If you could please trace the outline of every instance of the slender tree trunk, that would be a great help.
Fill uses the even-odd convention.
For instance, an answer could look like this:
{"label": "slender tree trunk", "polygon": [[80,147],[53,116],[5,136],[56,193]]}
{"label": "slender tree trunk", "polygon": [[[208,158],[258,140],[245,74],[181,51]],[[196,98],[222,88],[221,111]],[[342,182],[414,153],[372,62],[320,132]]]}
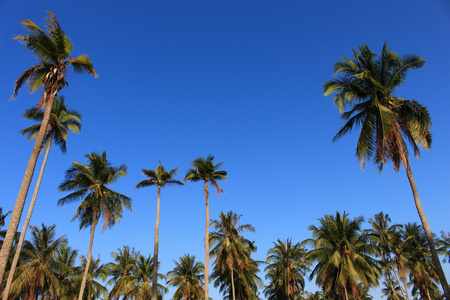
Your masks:
{"label": "slender tree trunk", "polygon": [[232,267],[231,272],[231,276],[232,290],[232,294],[233,300],[235,300],[235,292],[234,277],[234,271]]}
{"label": "slender tree trunk", "polygon": [[204,190],[206,205],[206,219],[205,238],[205,279],[205,300],[209,300],[209,190],[208,181],[205,181],[205,185]]}
{"label": "slender tree trunk", "polygon": [[3,280],[4,275],[14,238],[18,228],[28,192],[32,179],[37,160],[39,155],[49,120],[56,92],[52,92],[47,99],[46,109],[43,118],[32,153],[29,160],[13,211],[6,235],[0,252],[0,281]]}
{"label": "slender tree trunk", "polygon": [[[395,267],[392,268],[396,277],[398,285],[399,285],[402,295],[404,299],[406,298],[405,295],[404,291],[400,282],[400,281],[397,271],[396,272]],[[409,296],[408,295],[408,300],[409,300]]]}
{"label": "slender tree trunk", "polygon": [[82,300],[85,288],[86,282],[87,277],[90,264],[92,257],[92,249],[94,237],[95,229],[98,221],[97,217],[92,224],[90,242],[89,247],[87,260],[80,288],[78,300]]}
{"label": "slender tree trunk", "polygon": [[405,288],[407,296],[407,299],[410,300],[409,290],[408,289],[407,285],[406,278],[403,278],[403,284]]}
{"label": "slender tree trunk", "polygon": [[152,295],[151,300],[157,300],[157,283],[158,265],[159,243],[159,232],[160,210],[160,196],[161,188],[159,185],[158,187],[157,203],[156,216],[155,228],[154,247],[153,268],[152,289]]}
{"label": "slender tree trunk", "polygon": [[23,225],[19,240],[11,267],[3,294],[3,300],[8,300],[8,297],[10,290],[16,267],[19,259],[21,250],[26,233],[33,211],[43,176],[47,161],[50,149],[51,143],[51,136],[48,142],[48,147],[45,154],[40,171],[29,207],[25,221]]}
{"label": "slender tree trunk", "polygon": [[447,280],[442,268],[434,243],[433,236],[428,222],[421,204],[414,178],[413,177],[408,158],[404,158],[403,161],[408,179],[411,187],[414,199],[415,205],[422,223],[428,243],[434,264],[445,295],[446,299],[450,299],[450,288],[447,282]]}

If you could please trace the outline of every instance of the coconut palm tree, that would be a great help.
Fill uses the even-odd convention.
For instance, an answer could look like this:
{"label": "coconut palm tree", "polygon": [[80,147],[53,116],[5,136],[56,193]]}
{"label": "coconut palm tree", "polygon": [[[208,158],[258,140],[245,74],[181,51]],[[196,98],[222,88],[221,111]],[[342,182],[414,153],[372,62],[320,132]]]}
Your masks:
{"label": "coconut palm tree", "polygon": [[76,201],[82,200],[72,220],[78,219],[80,222],[80,230],[90,226],[91,230],[89,248],[87,260],[82,280],[78,299],[82,300],[90,263],[92,256],[92,249],[95,229],[100,219],[103,218],[103,231],[119,222],[122,216],[123,208],[131,210],[132,199],[109,188],[107,186],[116,182],[120,177],[125,176],[127,168],[124,164],[119,167],[112,166],[106,156],[106,152],[102,152],[102,156],[96,153],[85,154],[89,164],[84,165],[78,162],[73,162],[71,167],[66,172],[66,180],[58,186],[60,192],[74,191],[73,192],[57,201],[59,206]]}
{"label": "coconut palm tree", "polygon": [[412,295],[420,295],[420,298],[429,300],[439,298],[441,296],[436,288],[439,281],[435,268],[431,260],[431,255],[428,247],[427,246],[427,241],[422,227],[416,223],[409,223],[404,226],[402,233],[404,235],[404,239],[409,241],[409,245],[406,250],[407,252],[409,274],[410,281],[413,286],[412,291]]}
{"label": "coconut palm tree", "polygon": [[35,226],[31,226],[31,240],[25,242],[24,248],[22,253],[23,259],[22,265],[18,267],[17,275],[14,279],[9,297],[16,298],[22,293],[24,299],[37,299],[40,297],[43,299],[47,297],[54,298],[61,295],[62,287],[58,274],[64,272],[69,272],[68,267],[64,264],[55,260],[55,253],[62,243],[67,243],[66,236],[56,237],[55,225],[49,226],[42,224],[41,228]]}
{"label": "coconut palm tree", "polygon": [[219,180],[226,180],[227,171],[219,170],[219,167],[224,163],[213,164],[214,156],[210,155],[206,159],[203,157],[196,158],[191,165],[193,167],[187,171],[184,181],[194,181],[192,182],[203,181],[204,183],[204,192],[206,204],[205,249],[205,299],[209,299],[209,221],[210,223],[209,214],[209,183],[216,189],[218,197],[220,197],[220,193],[223,193],[223,190],[217,182]]}
{"label": "coconut palm tree", "polygon": [[[67,152],[66,141],[69,131],[79,134],[81,127],[81,116],[77,111],[68,109],[66,104],[64,102],[64,96],[58,96],[54,101],[43,144],[46,151],[44,158],[29,207],[27,215],[22,228],[12,264],[10,270],[5,290],[5,294],[9,293],[10,286],[14,275],[15,269],[19,259],[20,251],[23,242],[25,238],[26,230],[29,224],[31,218],[46,165],[52,141],[54,141],[60,148],[63,153]],[[37,121],[41,123],[29,127],[19,132],[23,135],[27,135],[29,140],[36,138],[42,123],[44,113],[36,107],[34,107],[25,111],[24,118]]]}
{"label": "coconut palm tree", "polygon": [[[131,269],[131,274],[123,277],[116,283],[117,288],[111,291],[110,296],[111,299],[119,299],[122,295],[124,299],[150,299],[152,292],[152,279],[154,266],[152,256],[145,257],[144,255],[137,254],[135,262],[135,266]],[[157,289],[158,293],[157,298],[161,300],[163,294],[167,293],[167,289],[159,283]],[[165,275],[159,274],[160,279],[164,279]]]}
{"label": "coconut palm tree", "polygon": [[[422,58],[414,55],[401,57],[389,49],[385,42],[380,57],[372,52],[367,45],[359,46],[359,53],[353,49],[353,59],[342,58],[342,62],[334,63],[335,75],[341,76],[324,84],[324,96],[334,94],[334,102],[337,106],[342,118],[347,121],[332,140],[335,141],[357,127],[361,127],[356,149],[356,153],[362,166],[371,158],[378,167],[379,173],[391,160],[395,171],[398,171],[403,163],[412,191],[415,205],[424,228],[430,250],[446,297],[450,300],[450,289],[443,271],[434,245],[433,236],[420,200],[414,178],[411,169],[407,144],[407,140],[413,149],[416,157],[420,155],[420,147],[430,149],[432,140],[431,131],[431,119],[427,108],[415,100],[407,100],[394,96],[395,91],[401,86],[409,69],[420,69],[426,61]],[[349,111],[344,112],[346,105],[353,105]]]}
{"label": "coconut palm tree", "polygon": [[444,261],[450,262],[450,233],[448,232],[446,233],[442,231],[440,232],[441,238],[437,239],[438,249],[437,251],[444,255],[445,256]]}
{"label": "coconut palm tree", "polygon": [[[373,227],[367,231],[370,235],[374,242],[381,252],[382,258],[382,266],[386,268],[386,272],[384,273],[394,272],[394,274],[403,297],[403,298],[407,299],[405,293],[400,281],[399,275],[393,263],[392,255],[393,251],[392,239],[396,232],[403,226],[396,224],[389,226],[391,220],[388,214],[383,214],[385,213],[381,212],[376,214],[373,219],[369,219],[369,222]],[[405,285],[405,289],[407,288]]]}
{"label": "coconut palm tree", "polygon": [[[85,255],[80,256],[81,266],[82,270],[88,269],[83,296],[82,300],[99,299],[107,299],[108,293],[106,287],[101,283],[97,280],[99,279],[105,282],[109,274],[108,269],[105,265],[101,263],[100,256],[96,259],[91,258],[89,263]],[[80,275],[74,278],[76,288],[80,288],[83,283],[84,273],[82,276],[80,272]]]}
{"label": "coconut palm tree", "polygon": [[[160,208],[160,200],[161,188],[170,185],[184,185],[184,183],[173,178],[177,172],[177,168],[173,169],[167,172],[164,167],[161,163],[155,170],[142,169],[142,174],[148,178],[140,182],[136,185],[136,189],[144,187],[152,186],[156,186],[158,188],[157,199],[156,220],[155,225],[155,229],[153,265],[158,266],[159,242],[159,230]],[[152,300],[157,300],[157,280],[158,268],[159,267],[155,267],[153,271],[152,285],[153,289],[152,294]]]}
{"label": "coconut palm tree", "polygon": [[374,245],[369,243],[369,236],[361,233],[361,225],[363,221],[363,217],[358,217],[352,220],[348,219],[348,214],[336,212],[336,216],[328,215],[319,219],[320,225],[319,227],[312,225],[308,228],[313,234],[313,238],[305,240],[303,243],[314,247],[307,253],[307,259],[317,263],[311,273],[310,278],[316,277],[316,284],[321,287],[327,296],[331,298],[337,298],[349,300],[351,296],[358,299],[360,293],[359,284],[361,283],[367,288],[377,285],[377,282],[380,275],[378,262],[372,256],[375,252]]}
{"label": "coconut palm tree", "polygon": [[[258,293],[258,289],[262,287],[262,282],[258,274],[260,272],[259,265],[264,262],[254,260],[250,256],[246,261],[242,272],[238,269],[234,270],[234,286],[236,298],[237,299],[259,300]],[[224,300],[232,300],[232,288],[231,273],[229,269],[222,269],[220,265],[215,267],[210,277],[214,280],[214,287],[219,287],[220,292],[224,295]]]}
{"label": "coconut palm tree", "polygon": [[195,261],[195,256],[191,256],[187,254],[179,258],[179,261],[174,261],[175,265],[176,265],[174,269],[167,274],[167,282],[169,285],[177,288],[173,296],[173,300],[198,300],[203,299],[204,295],[203,282],[204,277],[203,273],[204,271],[204,267],[203,263]]}
{"label": "coconut palm tree", "polygon": [[80,266],[75,266],[76,260],[78,256],[78,250],[74,250],[66,243],[62,243],[56,250],[54,260],[67,266],[63,272],[58,272],[58,277],[62,287],[62,292],[60,296],[54,299],[61,300],[72,300],[76,299],[77,293],[75,282],[75,278],[80,276],[83,271]]}
{"label": "coconut palm tree", "polygon": [[268,250],[266,263],[267,267],[265,268],[266,274],[266,279],[270,279],[270,284],[265,290],[265,296],[269,299],[298,299],[303,291],[305,284],[304,278],[305,274],[308,269],[308,263],[306,260],[306,249],[301,246],[300,243],[293,245],[291,239],[288,239],[282,242],[279,238],[272,248]]}
{"label": "coconut palm tree", "polygon": [[405,300],[404,293],[401,288],[401,286],[396,284],[392,278],[388,276],[384,282],[383,281],[384,288],[382,288],[382,295],[388,300]]}
{"label": "coconut palm tree", "polygon": [[107,264],[107,266],[109,269],[109,276],[111,277],[108,281],[107,285],[112,285],[113,287],[110,293],[111,295],[115,295],[117,290],[124,288],[120,284],[124,282],[119,280],[123,278],[132,274],[132,272],[136,265],[136,260],[139,253],[135,252],[134,248],[131,250],[129,246],[125,246],[121,249],[118,249],[118,252],[114,252],[110,254],[114,258],[114,262]]}
{"label": "coconut palm tree", "polygon": [[47,33],[42,30],[34,23],[30,20],[25,20],[21,23],[28,31],[28,35],[19,35],[14,38],[22,42],[25,48],[29,50],[36,56],[39,61],[37,65],[31,67],[24,71],[16,81],[12,98],[16,97],[18,92],[24,84],[28,83],[32,92],[39,90],[43,85],[43,95],[39,103],[40,107],[45,107],[45,112],[42,121],[40,129],[36,137],[36,141],[31,154],[13,211],[4,242],[0,252],[0,280],[2,280],[4,275],[6,265],[17,228],[18,228],[25,202],[33,175],[36,164],[46,132],[56,94],[67,85],[66,77],[71,65],[75,73],[88,73],[97,76],[92,63],[89,59],[87,55],[81,55],[76,58],[71,58],[70,56],[73,49],[73,44],[61,28],[55,16],[50,12],[48,12],[49,16],[46,20],[46,26]]}
{"label": "coconut palm tree", "polygon": [[219,216],[219,220],[214,220],[210,222],[215,231],[212,232],[210,236],[210,243],[213,247],[210,253],[215,258],[214,267],[218,267],[223,271],[229,271],[231,274],[231,281],[232,299],[235,300],[234,271],[242,272],[247,262],[250,258],[251,252],[255,252],[256,248],[251,241],[248,240],[241,236],[241,234],[247,231],[253,232],[255,231],[254,227],[248,224],[239,225],[239,223],[242,216],[230,211],[225,215],[222,211]]}

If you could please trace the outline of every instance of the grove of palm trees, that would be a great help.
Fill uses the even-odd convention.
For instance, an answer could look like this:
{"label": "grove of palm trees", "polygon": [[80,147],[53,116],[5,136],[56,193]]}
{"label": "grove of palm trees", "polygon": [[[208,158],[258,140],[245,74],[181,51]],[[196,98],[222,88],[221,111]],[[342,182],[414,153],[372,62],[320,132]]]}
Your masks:
{"label": "grove of palm trees", "polygon": [[449,272],[449,219],[446,212],[448,198],[449,126],[444,98],[448,79],[449,20],[445,4],[381,0],[379,8],[365,3],[312,3],[264,1],[196,2],[77,3],[76,9],[67,3],[26,2],[27,6],[10,2],[0,5],[3,72],[2,107],[3,164],[0,212],[0,294],[3,299],[180,299],[277,300],[450,299]]}

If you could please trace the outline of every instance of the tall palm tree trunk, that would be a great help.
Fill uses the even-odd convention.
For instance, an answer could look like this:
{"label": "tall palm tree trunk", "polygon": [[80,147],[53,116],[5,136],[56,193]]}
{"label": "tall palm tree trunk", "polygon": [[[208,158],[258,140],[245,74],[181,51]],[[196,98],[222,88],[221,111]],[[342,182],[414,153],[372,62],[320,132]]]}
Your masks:
{"label": "tall palm tree trunk", "polygon": [[446,299],[450,299],[450,288],[447,282],[447,280],[442,268],[437,252],[435,247],[431,230],[423,209],[421,203],[418,193],[414,178],[413,177],[409,162],[409,160],[405,157],[403,161],[408,179],[411,187],[414,199],[415,205],[422,223],[428,243],[434,264],[445,295]]}
{"label": "tall palm tree trunk", "polygon": [[90,241],[87,260],[80,288],[78,300],[82,300],[85,288],[88,272],[92,256],[92,249],[94,237],[95,229],[99,218],[95,218],[93,224],[92,224]]}
{"label": "tall palm tree trunk", "polygon": [[159,232],[160,210],[160,196],[161,188],[158,184],[157,206],[156,215],[155,229],[154,248],[153,266],[152,287],[152,295],[151,300],[157,300],[157,283],[158,265],[159,243]]}
{"label": "tall palm tree trunk", "polygon": [[8,297],[10,290],[16,267],[19,259],[21,250],[26,233],[34,208],[40,186],[43,176],[47,161],[50,149],[51,143],[51,136],[48,142],[48,147],[45,154],[40,171],[29,207],[25,221],[23,225],[19,240],[14,257],[8,277],[7,281],[6,286],[3,293],[3,300],[8,300]]}
{"label": "tall palm tree trunk", "polygon": [[209,300],[209,190],[208,181],[205,181],[205,185],[204,190],[206,205],[206,219],[205,238],[205,290],[205,300]]}
{"label": "tall palm tree trunk", "polygon": [[234,271],[232,267],[231,272],[231,276],[232,290],[232,294],[233,300],[235,300],[235,292],[234,277]]}
{"label": "tall palm tree trunk", "polygon": [[37,160],[39,155],[49,120],[56,92],[51,92],[47,99],[46,107],[41,126],[39,130],[33,150],[29,160],[14,208],[8,228],[0,253],[0,281],[2,281],[5,272],[6,266],[10,253],[12,244],[19,225],[25,202],[32,179]]}

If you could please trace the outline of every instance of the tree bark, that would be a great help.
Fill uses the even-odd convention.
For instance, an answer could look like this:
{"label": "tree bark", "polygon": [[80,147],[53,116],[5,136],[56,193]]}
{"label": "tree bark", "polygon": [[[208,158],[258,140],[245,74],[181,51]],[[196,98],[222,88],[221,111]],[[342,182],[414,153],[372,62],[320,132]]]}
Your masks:
{"label": "tree bark", "polygon": [[95,229],[98,221],[97,217],[92,224],[90,242],[89,247],[87,260],[82,280],[80,289],[79,294],[78,300],[82,300],[86,283],[86,281],[90,264],[92,257],[92,249],[94,237]]}
{"label": "tree bark", "polygon": [[157,283],[158,265],[159,243],[159,232],[160,210],[160,196],[161,188],[158,184],[157,206],[156,213],[155,231],[154,244],[153,270],[152,285],[152,295],[151,300],[157,300]]}
{"label": "tree bark", "polygon": [[445,295],[446,299],[450,299],[450,288],[447,282],[447,280],[442,268],[434,243],[433,236],[428,222],[426,218],[425,213],[422,207],[415,182],[412,173],[408,159],[404,157],[403,161],[408,179],[411,187],[414,199],[415,205],[423,226],[428,243],[434,264]]}
{"label": "tree bark", "polygon": [[36,164],[41,148],[48,124],[56,92],[54,92],[48,97],[46,107],[41,126],[39,130],[33,150],[29,160],[14,208],[8,228],[0,253],[0,281],[3,280],[7,262],[9,257],[14,238],[18,228],[28,192],[33,176]]}
{"label": "tree bark", "polygon": [[29,207],[25,221],[23,225],[19,240],[11,267],[3,294],[3,300],[8,300],[8,297],[10,290],[16,267],[19,259],[21,250],[26,233],[34,208],[37,197],[44,172],[49,154],[50,149],[52,140],[50,136],[48,143],[48,147],[45,154],[40,171]]}
{"label": "tree bark", "polygon": [[205,181],[205,185],[204,190],[206,205],[206,219],[205,238],[205,300],[209,300],[209,190],[208,181]]}

